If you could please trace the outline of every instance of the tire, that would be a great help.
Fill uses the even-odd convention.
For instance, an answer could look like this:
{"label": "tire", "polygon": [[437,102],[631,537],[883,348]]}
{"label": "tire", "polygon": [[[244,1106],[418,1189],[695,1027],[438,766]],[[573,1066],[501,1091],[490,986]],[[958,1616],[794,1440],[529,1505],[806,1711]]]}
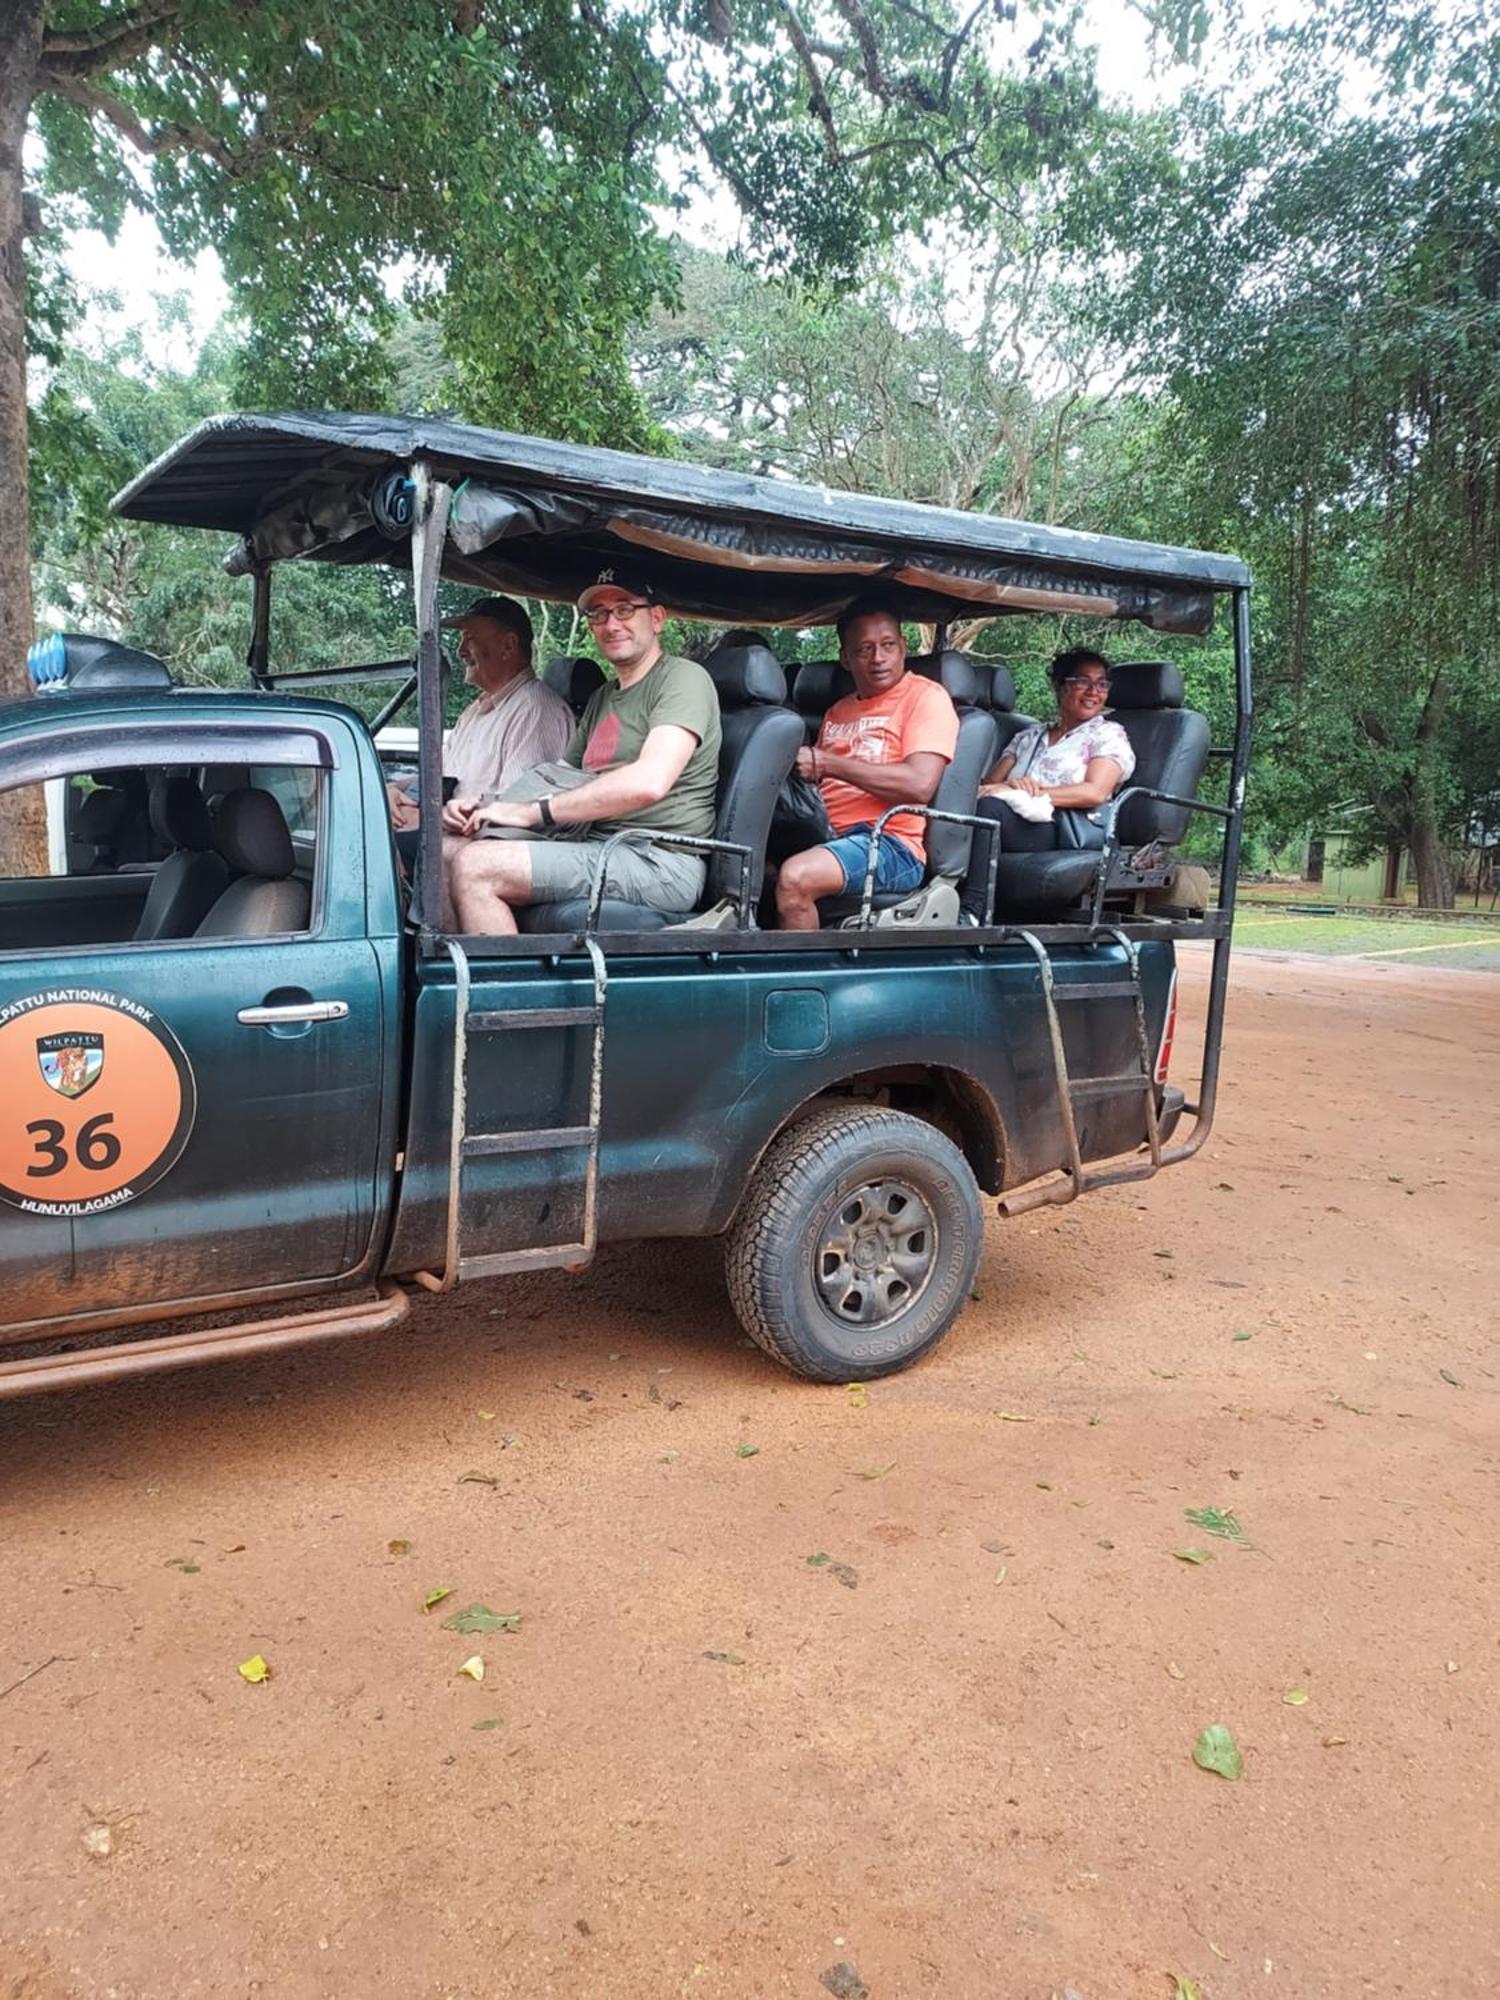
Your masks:
{"label": "tire", "polygon": [[773,1358],[807,1379],[824,1382],[869,1380],[906,1368],[936,1345],[969,1298],[981,1248],[982,1220],[976,1183],[963,1153],[940,1132],[917,1117],[880,1108],[835,1106],[807,1115],[775,1139],[752,1176],[727,1239],[726,1273],[732,1305],[746,1332]]}

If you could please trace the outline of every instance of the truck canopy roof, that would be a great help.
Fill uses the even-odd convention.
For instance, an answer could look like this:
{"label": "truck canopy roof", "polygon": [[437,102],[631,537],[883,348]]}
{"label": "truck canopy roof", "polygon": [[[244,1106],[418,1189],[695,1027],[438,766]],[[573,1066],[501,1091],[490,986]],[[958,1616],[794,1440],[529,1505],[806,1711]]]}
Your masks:
{"label": "truck canopy roof", "polygon": [[934,621],[1040,611],[1142,621],[1159,630],[1202,633],[1212,625],[1215,594],[1249,586],[1249,571],[1237,558],[855,493],[424,418],[316,413],[224,416],[201,424],[114,497],[114,509],[127,518],[225,531],[239,537],[225,563],[236,574],[291,558],[410,567],[410,536],[401,528],[399,483],[420,460],[456,489],[441,570],[451,581],[568,602],[610,565],[649,582],[662,602],[689,618],[801,626],[830,623],[861,592],[879,590],[908,618]]}

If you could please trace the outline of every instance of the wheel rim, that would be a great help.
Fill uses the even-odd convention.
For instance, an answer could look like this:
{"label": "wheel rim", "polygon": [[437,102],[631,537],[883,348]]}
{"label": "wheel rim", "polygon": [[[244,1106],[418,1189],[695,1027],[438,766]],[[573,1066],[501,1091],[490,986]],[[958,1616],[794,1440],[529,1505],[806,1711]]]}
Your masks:
{"label": "wheel rim", "polygon": [[861,1186],[842,1196],[825,1223],[815,1255],[816,1286],[824,1305],[838,1325],[863,1331],[880,1329],[906,1313],[919,1299],[931,1278],[937,1259],[937,1227],[932,1208],[919,1190],[906,1180],[889,1176]]}

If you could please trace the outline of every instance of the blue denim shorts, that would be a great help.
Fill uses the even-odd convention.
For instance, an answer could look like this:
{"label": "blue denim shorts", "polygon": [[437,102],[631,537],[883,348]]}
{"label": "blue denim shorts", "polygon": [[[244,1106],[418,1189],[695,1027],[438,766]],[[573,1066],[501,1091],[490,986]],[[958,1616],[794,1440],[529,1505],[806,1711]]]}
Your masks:
{"label": "blue denim shorts", "polygon": [[[886,833],[879,838],[875,885],[877,890],[903,894],[921,887],[926,865],[902,838]],[[839,862],[844,872],[846,893],[861,894],[868,864],[869,838],[873,823],[862,823],[839,838],[823,843]]]}

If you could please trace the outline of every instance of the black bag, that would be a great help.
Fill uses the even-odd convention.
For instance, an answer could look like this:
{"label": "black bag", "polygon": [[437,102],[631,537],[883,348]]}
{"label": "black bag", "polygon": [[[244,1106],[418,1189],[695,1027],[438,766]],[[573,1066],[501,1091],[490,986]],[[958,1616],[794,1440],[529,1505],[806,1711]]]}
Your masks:
{"label": "black bag", "polygon": [[1102,824],[1091,817],[1088,810],[1079,808],[1058,808],[1053,810],[1056,833],[1055,847],[1063,850],[1101,850],[1105,844],[1105,830]]}
{"label": "black bag", "polygon": [[767,861],[775,865],[811,847],[830,842],[834,836],[818,784],[794,771],[784,781],[778,794],[767,842]]}

